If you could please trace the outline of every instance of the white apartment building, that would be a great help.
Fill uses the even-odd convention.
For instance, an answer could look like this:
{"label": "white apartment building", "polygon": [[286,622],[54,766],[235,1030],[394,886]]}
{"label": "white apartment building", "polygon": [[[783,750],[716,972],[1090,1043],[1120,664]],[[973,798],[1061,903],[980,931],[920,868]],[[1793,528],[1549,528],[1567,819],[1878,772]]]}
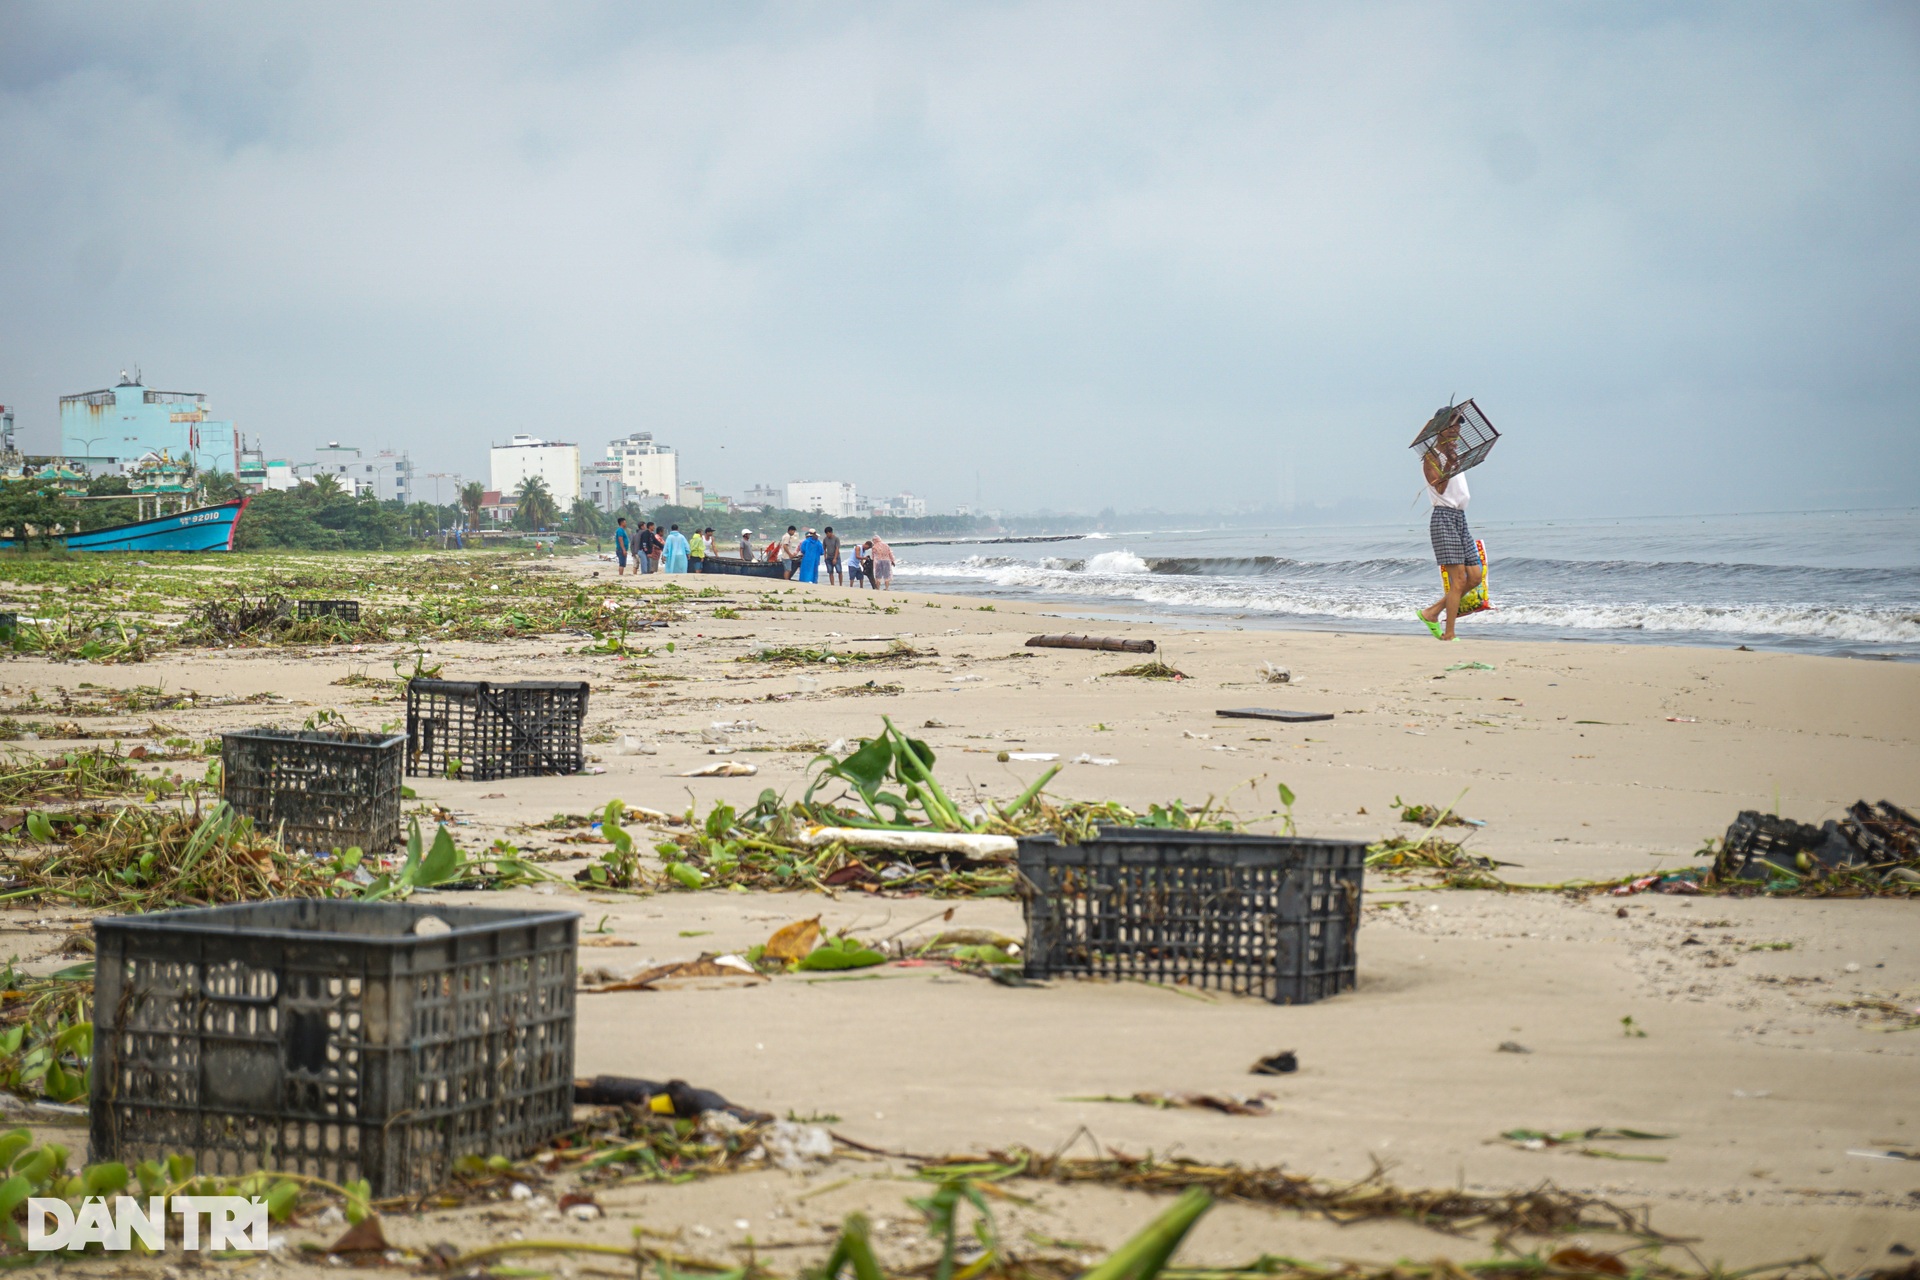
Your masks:
{"label": "white apartment building", "polygon": [[786,508],[797,511],[813,512],[824,516],[843,519],[851,518],[856,514],[857,502],[855,487],[852,483],[835,481],[789,481],[786,486]]}
{"label": "white apartment building", "polygon": [[877,500],[872,504],[872,514],[878,516],[907,517],[924,517],[927,513],[927,504],[925,499],[904,492],[887,499]]}
{"label": "white apartment building", "polygon": [[362,463],[362,475],[358,478],[364,483],[370,481],[373,494],[382,501],[397,500],[404,504],[414,501],[413,466],[408,453],[383,450]]}
{"label": "white apartment building", "polygon": [[675,505],[696,509],[702,509],[705,503],[706,492],[703,484],[695,481],[689,481],[679,485],[675,500]]}
{"label": "white apartment building", "polygon": [[581,493],[584,498],[609,516],[616,513],[627,503],[628,491],[624,482],[621,464],[613,459],[584,463],[581,470]]}
{"label": "white apartment building", "polygon": [[[414,500],[413,465],[408,453],[383,450],[367,458],[359,448],[331,441],[316,450],[311,461],[292,464],[291,473],[303,480],[310,480],[326,473],[336,476],[343,490],[355,495],[370,494],[381,501],[399,500],[404,503]],[[275,481],[269,463],[265,488],[281,487]]]}
{"label": "white apartment building", "polygon": [[492,445],[490,452],[491,488],[506,497],[517,495],[527,478],[538,476],[543,479],[558,511],[564,514],[581,494],[581,470],[578,444],[544,441],[528,434],[515,434],[506,445]]}
{"label": "white apartment building", "polygon": [[622,485],[641,506],[652,506],[674,501],[680,488],[677,465],[677,455],[672,448],[656,442],[651,432],[637,432],[609,442],[607,458],[620,465]]}

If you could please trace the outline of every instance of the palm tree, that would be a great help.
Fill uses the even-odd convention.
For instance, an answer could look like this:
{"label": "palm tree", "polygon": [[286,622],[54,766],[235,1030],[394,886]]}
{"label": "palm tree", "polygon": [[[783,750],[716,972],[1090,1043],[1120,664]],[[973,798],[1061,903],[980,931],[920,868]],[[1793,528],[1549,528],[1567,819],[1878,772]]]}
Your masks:
{"label": "palm tree", "polygon": [[605,526],[605,517],[601,508],[590,499],[582,497],[575,500],[567,515],[567,521],[573,531],[583,534],[596,534],[602,532]]}
{"label": "palm tree", "polygon": [[544,478],[531,475],[524,480],[518,495],[514,523],[517,527],[530,530],[539,530],[551,527],[557,518],[556,504]]}
{"label": "palm tree", "polygon": [[594,536],[596,553],[600,550],[601,536],[605,529],[604,513],[592,500],[582,497],[575,500],[568,514],[568,522],[575,533]]}
{"label": "palm tree", "polygon": [[313,479],[313,488],[316,496],[324,504],[342,496],[344,491],[338,477],[331,473],[321,473]]}
{"label": "palm tree", "polygon": [[484,485],[478,481],[466,483],[461,489],[459,495],[459,503],[466,513],[468,533],[477,530],[481,511],[486,491]]}
{"label": "palm tree", "polygon": [[200,474],[199,482],[203,498],[210,503],[220,503],[239,498],[243,494],[234,474],[215,468]]}
{"label": "palm tree", "polygon": [[439,509],[425,501],[417,501],[407,506],[406,515],[410,536],[417,538],[435,532],[439,526]]}

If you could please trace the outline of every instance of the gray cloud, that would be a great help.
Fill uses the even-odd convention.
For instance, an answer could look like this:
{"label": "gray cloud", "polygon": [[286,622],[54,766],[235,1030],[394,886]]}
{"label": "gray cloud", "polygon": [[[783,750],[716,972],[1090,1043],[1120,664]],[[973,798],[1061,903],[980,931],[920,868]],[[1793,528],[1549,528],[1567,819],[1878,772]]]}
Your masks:
{"label": "gray cloud", "polygon": [[486,440],[524,429],[584,442],[653,428],[714,488],[826,475],[953,504],[975,494],[1009,508],[1233,505],[1276,499],[1285,461],[1300,499],[1398,508],[1419,483],[1403,445],[1447,393],[1476,394],[1509,435],[1483,479],[1487,516],[1910,502],[1919,476],[1916,284],[1920,284],[1920,40],[1901,6],[1001,5],[893,6],[25,5],[0,8],[0,162],[11,177],[0,235],[0,383],[29,441],[52,446],[57,395],[98,386],[137,360],[155,385],[192,387],[282,453],[334,438],[410,448],[431,469],[483,474]]}

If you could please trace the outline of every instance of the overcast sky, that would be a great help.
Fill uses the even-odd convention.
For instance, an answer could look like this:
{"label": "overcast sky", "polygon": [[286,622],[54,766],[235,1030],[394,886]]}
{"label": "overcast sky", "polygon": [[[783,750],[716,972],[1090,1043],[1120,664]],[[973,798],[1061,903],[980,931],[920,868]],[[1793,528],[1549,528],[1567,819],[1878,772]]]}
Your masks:
{"label": "overcast sky", "polygon": [[1475,395],[1507,437],[1473,479],[1484,518],[1913,504],[1920,479],[1920,4],[1544,4],[1012,3],[916,4],[34,4],[0,0],[0,390],[29,449],[57,448],[57,396],[108,385],[138,362],[150,387],[201,392],[274,455],[295,458],[325,440],[410,449],[420,468],[485,477],[486,443],[524,430],[602,453],[609,437],[645,429],[682,451],[682,476],[735,495],[750,484],[812,477],[1014,510],[1241,506],[1295,498],[1403,512],[1420,482],[1406,443],[1448,394]]}

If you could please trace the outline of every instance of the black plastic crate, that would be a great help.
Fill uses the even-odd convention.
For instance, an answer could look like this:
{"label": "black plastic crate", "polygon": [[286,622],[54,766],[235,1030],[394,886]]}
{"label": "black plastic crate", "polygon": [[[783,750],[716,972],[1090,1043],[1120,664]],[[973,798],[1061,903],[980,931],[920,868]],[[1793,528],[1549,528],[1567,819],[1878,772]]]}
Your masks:
{"label": "black plastic crate", "polygon": [[1362,842],[1102,826],[1096,839],[1071,845],[1050,837],[1021,839],[1018,858],[1028,931],[1024,972],[1034,978],[1057,975],[1139,979],[1216,988],[1286,1004],[1307,1003],[1353,988],[1366,846]]}
{"label": "black plastic crate", "polygon": [[406,771],[410,776],[457,777],[478,780],[581,773],[585,765],[582,731],[587,709],[589,685],[582,681],[532,681],[501,684],[416,678],[408,682],[407,747]]}
{"label": "black plastic crate", "polygon": [[297,621],[326,617],[334,617],[350,623],[359,623],[361,608],[358,600],[301,600],[296,602],[295,614]]}
{"label": "black plastic crate", "polygon": [[[447,1182],[454,1161],[466,1155],[522,1157],[571,1125],[578,913],[310,900],[290,900],[97,919],[90,1161],[127,1161],[191,1153],[203,1172],[229,1175],[263,1167],[336,1181],[365,1177],[376,1197],[421,1194]],[[446,927],[437,932],[413,932],[429,916]]]}
{"label": "black plastic crate", "polygon": [[276,832],[295,847],[320,851],[357,847],[369,852],[391,849],[400,840],[405,736],[353,731],[298,731],[264,729],[222,734],[222,784],[224,798],[243,816],[251,817],[263,831]]}

